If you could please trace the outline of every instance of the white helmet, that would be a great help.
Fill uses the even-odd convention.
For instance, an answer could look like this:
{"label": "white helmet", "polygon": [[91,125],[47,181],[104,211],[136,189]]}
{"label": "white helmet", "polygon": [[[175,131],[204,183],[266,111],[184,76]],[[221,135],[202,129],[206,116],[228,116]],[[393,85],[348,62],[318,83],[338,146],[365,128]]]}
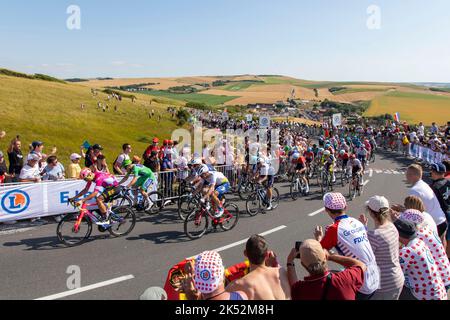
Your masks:
{"label": "white helmet", "polygon": [[202,160],[199,158],[195,158],[197,159],[193,159],[191,162],[192,165],[200,165],[202,164]]}
{"label": "white helmet", "polygon": [[326,156],[332,155],[331,154],[331,152],[329,150],[325,150],[323,154]]}
{"label": "white helmet", "polygon": [[209,171],[209,169],[207,165],[203,164],[198,170],[198,172],[197,170],[198,175],[202,175],[202,174],[210,172]]}
{"label": "white helmet", "polygon": [[299,159],[300,157],[300,153],[297,152],[293,154],[293,159]]}

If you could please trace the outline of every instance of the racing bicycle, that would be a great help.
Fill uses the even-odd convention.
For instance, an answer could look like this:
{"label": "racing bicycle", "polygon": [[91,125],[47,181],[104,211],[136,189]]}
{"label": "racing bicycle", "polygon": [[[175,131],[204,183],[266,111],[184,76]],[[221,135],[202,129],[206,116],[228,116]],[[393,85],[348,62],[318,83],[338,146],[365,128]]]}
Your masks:
{"label": "racing bicycle", "polygon": [[[254,192],[249,195],[246,202],[246,211],[250,216],[254,216],[261,212],[264,213],[269,204],[267,200],[267,189],[261,184],[256,184]],[[272,208],[275,209],[279,206],[279,192],[277,188],[273,187],[272,198]]]}

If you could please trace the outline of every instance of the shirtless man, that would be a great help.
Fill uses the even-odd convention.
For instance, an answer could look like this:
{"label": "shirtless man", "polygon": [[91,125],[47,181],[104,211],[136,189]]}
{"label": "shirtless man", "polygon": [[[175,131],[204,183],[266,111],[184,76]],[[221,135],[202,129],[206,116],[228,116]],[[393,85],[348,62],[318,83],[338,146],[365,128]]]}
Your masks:
{"label": "shirtless man", "polygon": [[247,242],[244,254],[249,260],[250,264],[250,271],[246,276],[231,283],[226,288],[227,292],[242,291],[248,296],[249,300],[286,300],[290,299],[290,288],[287,276],[287,273],[285,269],[277,266],[276,259],[273,252],[269,251],[267,242],[264,237],[257,235],[253,235]]}

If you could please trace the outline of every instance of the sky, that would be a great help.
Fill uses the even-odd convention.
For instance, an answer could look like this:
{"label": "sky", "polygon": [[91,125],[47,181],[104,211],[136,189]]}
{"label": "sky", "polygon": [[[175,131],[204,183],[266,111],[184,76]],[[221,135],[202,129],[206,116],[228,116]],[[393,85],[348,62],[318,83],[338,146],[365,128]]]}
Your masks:
{"label": "sky", "polygon": [[[252,0],[70,0],[12,1],[0,0],[0,67],[28,73],[43,73],[61,78],[124,77],[170,77],[204,75],[276,74],[311,80],[350,81],[435,82],[450,82],[450,1],[446,0]],[[77,5],[81,11],[78,17],[66,12],[70,5]],[[68,29],[67,20],[80,22],[80,29]],[[376,5],[377,11],[367,11]]]}

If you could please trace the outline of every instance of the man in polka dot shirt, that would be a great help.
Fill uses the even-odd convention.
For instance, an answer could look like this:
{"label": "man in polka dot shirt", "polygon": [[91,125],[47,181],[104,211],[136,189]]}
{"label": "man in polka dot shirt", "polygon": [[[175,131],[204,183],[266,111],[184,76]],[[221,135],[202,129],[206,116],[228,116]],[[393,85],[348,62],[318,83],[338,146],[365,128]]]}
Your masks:
{"label": "man in polka dot shirt", "polygon": [[398,219],[394,224],[399,232],[399,240],[404,246],[400,250],[400,262],[405,278],[405,284],[399,300],[447,300],[447,292],[445,286],[432,255],[425,243],[417,237],[416,226],[413,222]]}

